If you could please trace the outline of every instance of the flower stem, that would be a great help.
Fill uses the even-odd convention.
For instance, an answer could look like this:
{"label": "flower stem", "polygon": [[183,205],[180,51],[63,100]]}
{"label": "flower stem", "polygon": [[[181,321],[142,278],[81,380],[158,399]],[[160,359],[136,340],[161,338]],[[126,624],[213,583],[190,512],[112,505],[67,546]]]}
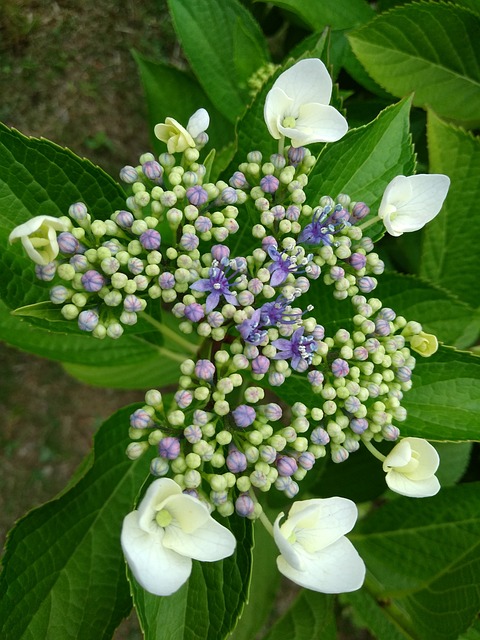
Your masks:
{"label": "flower stem", "polygon": [[[262,509],[260,512],[259,516],[259,520],[260,520],[267,531],[272,537],[274,537],[274,533],[272,524],[271,523]],[[254,492],[251,488],[249,492],[249,494],[252,499],[255,503],[259,503]]]}
{"label": "flower stem", "polygon": [[278,147],[278,153],[279,155],[283,155],[284,153],[285,137],[283,136],[281,136],[279,140]]}
{"label": "flower stem", "polygon": [[372,454],[375,457],[382,462],[387,458],[382,454],[372,445],[370,441],[363,440],[363,442],[366,447]]}
{"label": "flower stem", "polygon": [[381,218],[378,216],[374,216],[373,218],[363,223],[364,224],[357,225],[362,231],[366,229],[376,223]]}
{"label": "flower stem", "polygon": [[196,354],[197,352],[197,347],[179,335],[174,331],[168,327],[164,324],[156,320],[148,314],[142,311],[139,315],[157,329],[163,336],[183,349],[188,352]]}

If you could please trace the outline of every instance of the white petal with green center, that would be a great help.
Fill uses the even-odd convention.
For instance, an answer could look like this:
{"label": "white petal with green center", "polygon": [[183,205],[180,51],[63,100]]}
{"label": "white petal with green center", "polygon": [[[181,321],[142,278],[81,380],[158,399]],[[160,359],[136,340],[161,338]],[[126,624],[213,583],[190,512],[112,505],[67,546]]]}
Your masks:
{"label": "white petal with green center", "polygon": [[206,507],[204,507],[207,512],[208,517],[204,524],[195,529],[192,533],[188,534],[177,525],[173,523],[166,528],[163,543],[165,547],[171,549],[179,554],[184,555],[197,560],[211,562],[223,559],[233,554],[236,544],[236,540],[233,534],[225,527],[216,521],[209,515]]}
{"label": "white petal with green center", "polygon": [[151,483],[138,507],[139,521],[139,526],[146,531],[151,531],[152,523],[155,519],[157,513],[163,508],[163,504],[167,498],[177,495],[182,493],[181,489],[178,484],[168,478],[161,478]]}
{"label": "white petal with green center", "polygon": [[401,495],[412,497],[429,497],[437,494],[441,487],[437,478],[434,474],[428,478],[420,480],[415,480],[405,475],[394,470],[390,470],[386,476],[386,483],[391,490]]}

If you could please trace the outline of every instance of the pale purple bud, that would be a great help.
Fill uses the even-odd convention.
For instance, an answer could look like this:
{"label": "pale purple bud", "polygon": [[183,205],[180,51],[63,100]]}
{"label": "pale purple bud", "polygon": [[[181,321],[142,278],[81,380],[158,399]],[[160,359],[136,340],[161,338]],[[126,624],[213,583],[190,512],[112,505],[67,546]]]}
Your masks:
{"label": "pale purple bud", "polygon": [[99,316],[95,311],[91,310],[83,310],[78,317],[78,325],[81,330],[90,332],[94,330],[97,325],[99,321]]}
{"label": "pale purple bud", "polygon": [[276,240],[273,236],[266,236],[266,237],[262,239],[262,249],[266,252],[268,253],[268,246],[272,246],[276,248],[278,244]]}
{"label": "pale purple bud", "polygon": [[210,499],[213,505],[218,506],[226,503],[228,499],[228,495],[227,491],[211,491],[210,494]]}
{"label": "pale purple bud", "polygon": [[347,362],[341,358],[337,358],[332,362],[331,366],[331,370],[333,374],[336,378],[345,377],[349,374],[349,366]]}
{"label": "pale purple bud", "polygon": [[391,322],[396,319],[396,314],[394,310],[390,308],[383,308],[378,312],[378,317],[388,321]]}
{"label": "pale purple bud", "polygon": [[67,232],[62,232],[58,235],[57,240],[60,252],[66,254],[72,254],[76,252],[79,246],[79,242],[71,233]]}
{"label": "pale purple bud", "polygon": [[273,464],[277,457],[277,450],[271,445],[262,445],[259,449],[261,459],[268,464]]}
{"label": "pale purple bud", "polygon": [[56,266],[57,266],[55,262],[51,262],[46,265],[41,265],[35,264],[35,274],[38,279],[43,281],[48,282],[54,279],[56,271]]}
{"label": "pale purple bud", "polygon": [[390,441],[395,441],[399,438],[400,432],[400,430],[395,426],[390,424],[385,426],[382,429],[382,434],[385,440]]}
{"label": "pale purple bud", "polygon": [[339,463],[343,462],[347,459],[349,455],[348,451],[344,448],[343,447],[339,447],[337,448],[332,450],[331,453],[331,458],[333,462],[338,464]]}
{"label": "pale purple bud", "polygon": [[279,456],[276,461],[276,465],[279,475],[284,476],[291,476],[297,471],[298,467],[296,460],[292,457],[288,456]]}
{"label": "pale purple bud", "polygon": [[197,231],[201,233],[205,233],[209,231],[212,228],[213,224],[211,220],[208,217],[204,216],[198,216],[196,220],[194,222],[194,226]]}
{"label": "pale purple bud", "polygon": [[274,166],[277,169],[282,169],[284,168],[286,164],[286,160],[284,156],[284,155],[276,153],[277,154],[272,154],[270,157],[270,161]]}
{"label": "pale purple bud", "polygon": [[200,240],[195,234],[191,233],[184,233],[181,237],[179,244],[184,250],[189,251],[193,251],[198,248]]}
{"label": "pale purple bud", "polygon": [[369,424],[366,418],[353,418],[350,422],[350,429],[355,433],[359,435],[363,434],[368,428]]}
{"label": "pale purple bud", "polygon": [[146,161],[142,166],[142,170],[144,174],[148,179],[158,183],[160,182],[163,174],[163,167],[156,161]]}
{"label": "pale purple bud", "polygon": [[214,260],[221,262],[224,258],[228,258],[230,254],[230,250],[227,246],[220,244],[216,245],[213,245],[211,249],[211,253]]}
{"label": "pale purple bud", "polygon": [[202,305],[198,303],[193,303],[186,306],[185,305],[184,314],[189,320],[193,322],[197,322],[203,319],[205,315],[204,310]]}
{"label": "pale purple bud", "polygon": [[175,401],[180,409],[186,408],[192,403],[193,399],[193,394],[187,390],[181,389],[175,393],[174,397]]}
{"label": "pale purple bud", "polygon": [[175,285],[175,279],[173,275],[169,272],[163,272],[158,278],[158,283],[161,288],[162,289],[167,290],[172,289]]}
{"label": "pale purple bud", "polygon": [[144,265],[142,260],[141,259],[136,257],[133,257],[128,260],[127,265],[128,270],[134,275],[138,275],[142,273],[144,269]]}
{"label": "pale purple bud", "polygon": [[250,406],[242,404],[238,406],[232,413],[233,418],[237,426],[243,428],[250,426],[255,421],[256,417],[256,413],[254,408]]}
{"label": "pale purple bud", "polygon": [[281,419],[283,414],[281,407],[275,403],[270,403],[262,406],[262,413],[268,420],[277,421]]}
{"label": "pale purple bud", "polygon": [[260,181],[260,186],[262,190],[266,193],[275,193],[279,186],[279,180],[273,175],[265,175]]}
{"label": "pale purple bud", "polygon": [[334,281],[338,281],[342,280],[345,276],[345,272],[344,269],[338,266],[333,266],[330,270],[330,276]]}
{"label": "pale purple bud", "polygon": [[349,262],[354,269],[356,270],[360,270],[364,268],[366,266],[367,260],[366,256],[364,254],[358,253],[354,252],[356,253],[352,253],[349,259]]}
{"label": "pale purple bud", "polygon": [[283,220],[285,217],[285,208],[281,205],[274,205],[270,210],[275,220],[280,221],[278,220]]}
{"label": "pale purple bud", "polygon": [[263,159],[262,153],[258,150],[253,150],[247,154],[247,161],[250,163],[256,163],[258,164],[262,162],[262,157]]}
{"label": "pale purple bud", "polygon": [[103,243],[102,242],[102,246],[106,248],[110,251],[112,255],[116,255],[120,250],[123,250],[122,246],[115,240],[110,240]]}
{"label": "pale purple bud", "polygon": [[178,438],[168,436],[163,438],[160,442],[158,446],[159,451],[159,455],[163,458],[173,460],[177,458],[180,453],[180,442]]}
{"label": "pale purple bud", "polygon": [[266,356],[260,355],[253,359],[251,363],[252,372],[256,374],[265,374],[268,370],[270,365],[270,361]]}
{"label": "pale purple bud", "polygon": [[200,206],[208,202],[208,194],[206,190],[202,186],[198,185],[195,185],[188,188],[186,192],[186,196],[190,203],[195,206]]}
{"label": "pale purple bud", "polygon": [[365,341],[364,346],[367,350],[370,353],[374,353],[378,350],[380,346],[380,342],[375,338],[370,338]]}
{"label": "pale purple bud", "polygon": [[329,443],[330,437],[327,431],[321,427],[317,427],[311,432],[310,439],[313,444],[321,445],[325,445]]}
{"label": "pale purple bud", "polygon": [[84,203],[78,202],[71,205],[68,210],[68,213],[70,217],[77,221],[82,221],[87,217],[88,213],[87,209]]}
{"label": "pale purple bud", "polygon": [[209,421],[209,417],[207,413],[208,412],[198,409],[194,411],[193,416],[193,421],[195,425],[199,425],[202,426],[206,425]]}
{"label": "pale purple bud", "polygon": [[303,147],[295,147],[291,146],[288,150],[288,158],[291,165],[296,166],[302,162],[304,158],[307,150]]}
{"label": "pale purple bud", "polygon": [[369,293],[374,290],[378,282],[373,278],[369,276],[364,276],[364,277],[357,279],[357,283],[359,290],[363,293]]}
{"label": "pale purple bud", "polygon": [[147,231],[143,232],[140,236],[139,240],[143,247],[147,250],[155,250],[159,248],[161,244],[161,235],[157,230],[153,229],[148,229]]}
{"label": "pale purple bud", "polygon": [[299,490],[299,486],[297,482],[293,481],[285,488],[284,492],[286,496],[292,499],[298,494]]}
{"label": "pale purple bud", "polygon": [[150,466],[150,471],[152,475],[159,477],[165,476],[169,470],[169,464],[164,458],[156,457],[151,461]]}
{"label": "pale purple bud", "polygon": [[126,165],[120,170],[119,174],[122,181],[128,184],[132,184],[138,181],[138,173],[134,166]]}
{"label": "pale purple bud", "polygon": [[376,335],[383,336],[388,336],[391,332],[391,328],[389,322],[386,320],[381,318],[377,318],[375,322],[375,331]]}
{"label": "pale purple bud", "polygon": [[354,360],[363,361],[367,360],[369,355],[368,351],[365,347],[361,346],[362,347],[356,347],[353,351]]}
{"label": "pale purple bud", "polygon": [[130,425],[135,428],[141,429],[150,427],[154,424],[152,419],[149,413],[143,409],[136,409],[130,416]]}
{"label": "pale purple bud", "polygon": [[67,288],[61,285],[58,285],[51,288],[49,292],[49,296],[52,303],[57,304],[61,304],[67,300],[72,295]]}
{"label": "pale purple bud", "polygon": [[311,452],[307,451],[302,453],[301,454],[298,458],[298,464],[299,464],[301,468],[305,469],[307,471],[311,470],[315,463],[315,457]]}
{"label": "pale purple bud", "polygon": [[200,495],[198,491],[196,489],[192,488],[187,488],[182,491],[183,494],[191,496],[197,499],[200,499]]}
{"label": "pale purple bud", "polygon": [[225,319],[221,313],[222,312],[216,311],[212,311],[214,312],[209,313],[207,317],[207,321],[209,325],[213,328],[217,328],[221,326],[224,322]]}
{"label": "pale purple bud", "polygon": [[238,199],[238,196],[234,188],[231,186],[222,190],[222,191],[217,199],[218,202],[228,205],[231,205],[236,203]]}
{"label": "pale purple bud", "polygon": [[324,376],[323,373],[317,370],[313,370],[308,372],[307,377],[309,382],[313,387],[317,387],[322,385],[324,380]]}
{"label": "pale purple bud", "polygon": [[183,432],[186,440],[192,444],[194,444],[198,442],[202,439],[203,435],[200,426],[196,425],[197,424],[193,424],[186,427]]}
{"label": "pale purple bud", "polygon": [[293,481],[291,477],[282,476],[278,476],[275,482],[275,487],[280,491],[285,491],[285,490]]}
{"label": "pale purple bud", "polygon": [[198,378],[202,380],[211,381],[216,371],[215,365],[210,361],[206,359],[201,359],[196,362],[195,368],[195,374]]}
{"label": "pale purple bud", "polygon": [[244,290],[239,293],[237,297],[238,303],[242,306],[248,306],[253,304],[254,300],[255,299],[253,294],[249,291],[248,290]]}
{"label": "pale purple bud", "polygon": [[74,269],[77,273],[85,271],[88,267],[88,260],[84,255],[76,254],[69,259],[69,263],[74,267]]}
{"label": "pale purple bud", "polygon": [[323,339],[325,335],[325,330],[323,326],[321,325],[316,325],[313,332],[312,331],[312,335],[315,341],[319,341]]}
{"label": "pale purple bud", "polygon": [[281,386],[285,381],[285,377],[282,373],[278,372],[273,372],[269,374],[269,384],[273,386]]}
{"label": "pale purple bud", "polygon": [[365,203],[361,202],[357,202],[353,207],[351,214],[352,217],[356,220],[360,220],[364,218],[370,213],[370,209],[369,208]]}
{"label": "pale purple bud", "polygon": [[242,172],[238,171],[236,171],[229,180],[229,183],[232,187],[240,189],[244,188],[249,186],[247,180],[245,176]]}
{"label": "pale purple bud", "polygon": [[235,448],[232,449],[227,456],[226,461],[226,465],[230,472],[235,473],[239,473],[243,471],[247,468],[248,464],[245,454],[241,452]]}
{"label": "pale purple bud", "polygon": [[410,380],[411,379],[412,371],[409,367],[405,366],[401,366],[396,372],[396,377],[402,382],[406,382]]}
{"label": "pale purple bud", "polygon": [[101,290],[105,284],[105,280],[103,276],[98,272],[94,270],[89,270],[82,275],[81,279],[81,283],[84,288],[87,292],[97,292]]}
{"label": "pale purple bud", "polygon": [[359,410],[361,404],[359,399],[355,396],[349,396],[349,397],[345,399],[344,407],[346,411],[350,413],[354,413]]}
{"label": "pale purple bud", "polygon": [[255,505],[251,497],[247,493],[243,493],[238,496],[235,502],[235,509],[237,514],[242,517],[246,517],[253,514],[255,507]]}
{"label": "pale purple bud", "polygon": [[257,295],[260,294],[263,289],[263,283],[258,278],[254,278],[249,281],[248,285],[248,289],[253,295]]}
{"label": "pale purple bud", "polygon": [[291,205],[287,208],[286,213],[286,219],[290,221],[298,221],[301,212],[299,207],[296,205]]}
{"label": "pale purple bud", "polygon": [[132,294],[128,294],[124,300],[124,309],[128,312],[134,312],[136,313],[142,311],[144,307],[142,301],[136,296]]}

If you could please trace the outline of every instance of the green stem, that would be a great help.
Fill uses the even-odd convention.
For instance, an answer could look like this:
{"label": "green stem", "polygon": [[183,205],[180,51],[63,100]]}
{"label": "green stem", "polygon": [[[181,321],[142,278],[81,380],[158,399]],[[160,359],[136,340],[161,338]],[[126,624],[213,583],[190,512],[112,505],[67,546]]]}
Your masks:
{"label": "green stem", "polygon": [[174,352],[166,348],[162,347],[157,347],[157,350],[160,355],[164,356],[180,363],[182,363],[185,361],[185,357],[182,355],[176,352]]}
{"label": "green stem", "polygon": [[176,344],[184,350],[193,354],[197,354],[197,346],[193,345],[174,331],[165,325],[151,317],[150,315],[142,311],[139,315],[153,326],[166,338]]}
{"label": "green stem", "polygon": [[379,216],[374,216],[373,218],[366,222],[357,226],[363,231],[374,224],[381,219]]}
{"label": "green stem", "polygon": [[366,447],[372,454],[375,457],[382,462],[387,458],[382,454],[372,445],[370,441],[363,440],[362,442]]}
{"label": "green stem", "polygon": [[[271,523],[262,509],[260,512],[259,519],[260,520],[267,531],[272,537],[274,537],[274,533],[272,524]],[[250,496],[255,503],[259,503],[254,492],[250,487],[249,494]]]}
{"label": "green stem", "polygon": [[283,155],[284,153],[285,137],[283,136],[281,136],[280,140],[279,138],[278,149],[278,153],[279,155]]}

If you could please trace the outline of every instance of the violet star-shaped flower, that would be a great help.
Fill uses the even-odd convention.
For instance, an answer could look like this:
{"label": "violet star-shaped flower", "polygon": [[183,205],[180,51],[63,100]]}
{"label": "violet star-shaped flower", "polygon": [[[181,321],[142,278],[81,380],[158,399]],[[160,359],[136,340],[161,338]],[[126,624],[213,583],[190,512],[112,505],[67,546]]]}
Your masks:
{"label": "violet star-shaped flower", "polygon": [[293,334],[290,340],[283,338],[277,339],[271,343],[278,351],[272,359],[281,359],[286,360],[291,359],[291,365],[294,370],[299,371],[304,371],[311,363],[317,346],[313,336],[304,336],[304,327],[299,327]]}
{"label": "violet star-shaped flower", "polygon": [[228,279],[223,270],[216,266],[210,268],[208,278],[201,279],[190,285],[190,289],[202,292],[209,292],[206,301],[206,313],[208,313],[217,307],[222,295],[228,303],[236,306],[238,303],[235,292],[230,292],[230,284]]}
{"label": "violet star-shaped flower", "polygon": [[278,286],[284,282],[290,273],[293,273],[297,270],[298,266],[295,258],[285,255],[285,251],[279,252],[274,245],[269,245],[267,250],[268,254],[273,261],[268,267],[271,274],[270,285],[274,287]]}
{"label": "violet star-shaped flower", "polygon": [[323,209],[319,208],[315,210],[312,218],[312,222],[306,225],[301,232],[298,238],[298,242],[310,245],[320,245],[318,244],[329,245],[333,244],[331,236],[335,234],[337,230],[345,225],[347,221],[340,216],[338,211],[334,210],[330,216],[331,208],[328,206]]}
{"label": "violet star-shaped flower", "polygon": [[260,344],[265,338],[268,332],[259,328],[261,317],[261,309],[256,309],[250,318],[245,320],[240,324],[236,326],[244,341],[255,345]]}

